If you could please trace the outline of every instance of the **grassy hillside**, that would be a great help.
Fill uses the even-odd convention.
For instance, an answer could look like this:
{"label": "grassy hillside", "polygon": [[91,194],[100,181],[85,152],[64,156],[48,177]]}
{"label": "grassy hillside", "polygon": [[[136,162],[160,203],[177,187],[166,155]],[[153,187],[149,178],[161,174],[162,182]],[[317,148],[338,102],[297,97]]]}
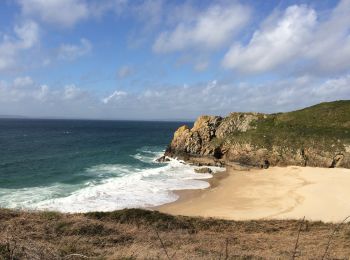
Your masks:
{"label": "grassy hillside", "polygon": [[310,147],[315,147],[330,151],[335,150],[343,149],[343,144],[350,144],[350,101],[338,101],[334,102],[323,103],[310,107],[304,109],[286,113],[271,114],[251,123],[255,128],[244,132],[238,132],[232,133],[220,142],[228,141],[241,142],[250,142],[261,147],[269,148],[273,145],[287,146],[291,148]]}
{"label": "grassy hillside", "polygon": [[318,104],[314,106],[291,112],[277,114],[276,117],[277,122],[286,124],[297,125],[308,127],[326,128],[343,129],[350,129],[350,100],[341,100],[343,101],[327,102]]}
{"label": "grassy hillside", "polygon": [[[54,212],[23,212],[0,209],[0,259],[128,259],[292,259],[292,255],[305,259],[321,259],[328,245],[327,257],[334,259],[347,259],[350,255],[350,224],[339,225],[319,222],[313,222],[294,220],[280,221],[276,220],[264,221],[231,221],[211,219],[172,216],[156,212],[134,209],[103,213],[73,214],[62,214]],[[329,244],[329,237],[337,227],[337,231]],[[298,232],[299,240],[295,249]]]}

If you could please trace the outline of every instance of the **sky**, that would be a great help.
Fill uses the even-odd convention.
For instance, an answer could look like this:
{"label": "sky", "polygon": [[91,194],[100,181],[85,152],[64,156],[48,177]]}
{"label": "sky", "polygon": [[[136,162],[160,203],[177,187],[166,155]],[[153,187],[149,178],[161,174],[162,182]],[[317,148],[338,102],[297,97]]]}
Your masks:
{"label": "sky", "polygon": [[170,1],[156,0],[0,0],[0,115],[14,115],[45,118],[74,118],[144,120],[191,120],[203,114],[224,115],[234,111],[247,112],[251,111],[271,113],[289,111],[326,101],[350,99],[350,0],[294,0],[245,1],[225,0],[220,1],[194,0]]}

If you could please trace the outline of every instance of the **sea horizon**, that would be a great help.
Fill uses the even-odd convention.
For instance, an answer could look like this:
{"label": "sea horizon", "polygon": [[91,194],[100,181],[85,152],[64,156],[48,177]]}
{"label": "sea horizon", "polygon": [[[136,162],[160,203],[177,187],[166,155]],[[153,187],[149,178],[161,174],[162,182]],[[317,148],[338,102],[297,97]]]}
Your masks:
{"label": "sea horizon", "polygon": [[92,121],[110,121],[141,122],[171,122],[190,123],[194,123],[195,119],[140,119],[130,119],[100,118],[87,118],[71,117],[73,118],[65,117],[35,117],[11,115],[0,115],[0,120],[8,120],[6,119],[13,120],[17,120],[15,119],[24,120],[61,120]]}

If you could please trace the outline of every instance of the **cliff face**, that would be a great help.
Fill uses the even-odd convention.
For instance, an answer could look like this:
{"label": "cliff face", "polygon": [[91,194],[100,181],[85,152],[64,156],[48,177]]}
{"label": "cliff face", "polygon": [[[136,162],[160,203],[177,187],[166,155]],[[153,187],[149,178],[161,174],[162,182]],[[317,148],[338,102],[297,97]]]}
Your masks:
{"label": "cliff face", "polygon": [[198,118],[191,129],[187,126],[182,126],[175,132],[174,137],[166,152],[166,156],[177,157],[195,163],[215,165],[231,164],[236,163],[259,167],[295,165],[321,167],[341,167],[350,168],[350,101],[339,101],[330,103],[324,103],[301,110],[287,113],[271,114],[249,113],[232,113],[226,117],[210,116],[202,116]]}

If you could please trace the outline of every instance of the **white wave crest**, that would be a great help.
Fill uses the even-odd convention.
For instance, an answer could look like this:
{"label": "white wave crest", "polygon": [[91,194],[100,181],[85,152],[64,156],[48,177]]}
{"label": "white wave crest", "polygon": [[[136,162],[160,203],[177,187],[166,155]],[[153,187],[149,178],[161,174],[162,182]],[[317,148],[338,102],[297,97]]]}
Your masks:
{"label": "white wave crest", "polygon": [[133,157],[135,159],[145,163],[152,163],[156,162],[156,160],[164,154],[164,150],[160,150],[159,147],[152,147],[146,146],[136,150],[139,151],[135,154],[130,156]]}
{"label": "white wave crest", "polygon": [[[138,170],[130,174],[119,177],[111,178],[107,180],[102,184],[86,187],[77,191],[66,197],[46,200],[32,206],[37,209],[54,210],[65,212],[109,211],[126,208],[143,207],[141,208],[155,206],[174,201],[179,197],[171,191],[183,189],[203,189],[209,187],[209,183],[203,180],[213,177],[209,174],[196,174],[193,170],[194,167],[182,163],[176,160],[171,160],[167,165],[157,168],[142,170]],[[115,168],[115,165],[103,165],[103,170],[107,167]],[[218,170],[217,166],[212,169]]]}
{"label": "white wave crest", "polygon": [[[52,210],[65,212],[109,211],[126,208],[142,208],[156,206],[174,201],[179,197],[172,191],[186,189],[203,189],[209,187],[209,183],[204,180],[210,178],[212,174],[199,174],[194,172],[194,166],[187,165],[180,161],[172,159],[166,164],[159,164],[160,167],[154,168],[142,169],[124,165],[114,164],[100,164],[87,169],[85,173],[101,177],[99,181],[91,180],[87,182],[78,184],[65,184],[59,183],[46,187],[37,187],[18,189],[0,189],[0,206],[10,208],[22,208],[44,210]],[[215,172],[223,169],[216,167],[211,167]]]}

